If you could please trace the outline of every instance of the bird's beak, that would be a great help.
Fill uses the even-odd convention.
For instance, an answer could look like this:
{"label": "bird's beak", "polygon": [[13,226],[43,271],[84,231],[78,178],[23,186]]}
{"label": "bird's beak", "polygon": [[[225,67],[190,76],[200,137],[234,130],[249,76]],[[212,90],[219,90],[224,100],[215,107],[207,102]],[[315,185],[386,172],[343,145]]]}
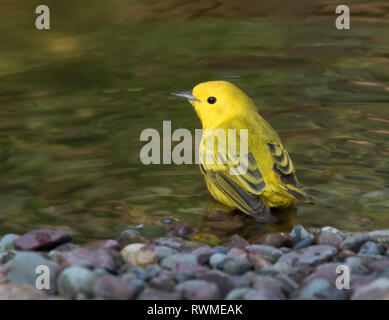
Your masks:
{"label": "bird's beak", "polygon": [[197,101],[202,102],[194,96],[193,95],[192,90],[188,90],[190,91],[181,91],[170,93],[173,95],[184,98],[188,100],[195,101]]}

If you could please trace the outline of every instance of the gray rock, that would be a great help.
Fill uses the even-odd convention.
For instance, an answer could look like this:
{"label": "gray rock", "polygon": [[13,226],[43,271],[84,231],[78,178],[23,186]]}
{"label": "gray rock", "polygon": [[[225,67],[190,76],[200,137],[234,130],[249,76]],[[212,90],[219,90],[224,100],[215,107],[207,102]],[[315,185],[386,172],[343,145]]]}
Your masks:
{"label": "gray rock", "polygon": [[234,288],[234,282],[233,278],[229,275],[221,271],[217,270],[213,270],[205,273],[203,273],[197,276],[197,280],[202,280],[213,283],[218,287],[221,299],[222,298],[224,298],[229,291]]}
{"label": "gray rock", "polygon": [[337,251],[334,247],[326,245],[314,245],[309,247],[288,253],[280,257],[276,265],[285,264],[296,268],[300,268],[306,266],[311,266],[313,267],[318,265],[329,260],[333,256],[335,255]]}
{"label": "gray rock", "polygon": [[227,254],[218,253],[214,253],[210,258],[209,262],[211,266],[211,267],[216,268],[222,268],[225,262],[231,259],[231,258],[226,255]]}
{"label": "gray rock", "polygon": [[331,289],[331,284],[326,280],[322,278],[318,278],[311,280],[308,284],[301,289],[297,296],[300,299],[309,299],[320,298],[320,295],[327,290]]}
{"label": "gray rock", "polygon": [[68,298],[75,299],[78,294],[84,294],[88,298],[93,297],[94,289],[94,283],[97,278],[96,274],[92,271],[81,267],[75,266],[71,266],[71,267],[64,269],[59,276],[57,280],[57,284],[59,293],[63,296]]}
{"label": "gray rock", "polygon": [[15,249],[20,250],[26,251],[45,250],[49,250],[63,243],[65,243],[71,240],[72,236],[68,233],[62,230],[50,229],[38,229],[27,233],[18,238],[14,243]]}
{"label": "gray rock", "polygon": [[39,266],[47,266],[49,273],[49,283],[50,289],[42,289],[42,291],[48,294],[52,295],[56,293],[56,279],[58,275],[60,269],[57,263],[44,257],[40,253],[30,252],[20,252],[16,251],[14,257],[5,264],[4,269],[8,282],[18,284],[30,284],[35,287],[36,282],[39,275],[43,275],[42,271],[37,272]]}
{"label": "gray rock", "polygon": [[243,300],[245,294],[249,291],[250,291],[250,288],[237,288],[232,290],[231,290],[226,297],[226,300]]}
{"label": "gray rock", "polygon": [[215,252],[218,253],[227,254],[228,252],[228,248],[224,246],[216,246],[214,249]]}
{"label": "gray rock", "polygon": [[41,291],[35,288],[34,286],[26,284],[16,284],[8,283],[6,284],[0,284],[0,300],[37,300],[48,299],[48,297]]}
{"label": "gray rock", "polygon": [[371,240],[385,244],[387,246],[389,246],[389,229],[385,230],[378,230],[369,232],[369,237]]}
{"label": "gray rock", "polygon": [[233,259],[229,259],[231,260],[226,261],[223,266],[223,271],[229,274],[236,275],[242,274],[251,269],[252,269],[252,264],[248,261],[245,259],[239,260]]}
{"label": "gray rock", "polygon": [[168,256],[178,253],[178,251],[169,247],[165,246],[157,246],[154,251],[155,254],[158,260],[161,260]]}
{"label": "gray rock", "polygon": [[218,287],[213,283],[201,280],[192,280],[184,282],[178,284],[174,289],[181,294],[185,299],[194,300],[211,300],[220,299],[220,295]]}
{"label": "gray rock", "polygon": [[280,274],[276,276],[276,279],[280,282],[282,291],[289,295],[296,290],[297,290],[299,284],[287,275],[283,274]]}
{"label": "gray rock", "polygon": [[0,252],[2,252],[14,250],[14,245],[15,241],[21,236],[19,236],[15,234],[6,234],[1,238],[0,245]]}
{"label": "gray rock", "polygon": [[198,265],[197,260],[195,256],[191,254],[181,253],[177,253],[179,254],[174,254],[166,257],[162,260],[161,265],[163,267],[168,269],[172,269],[176,264],[180,263],[184,263],[189,264]]}
{"label": "gray rock", "polygon": [[364,242],[369,241],[371,236],[367,233],[355,233],[357,234],[353,234],[346,236],[345,240],[340,244],[340,249],[345,250],[345,249],[350,250],[357,252]]}
{"label": "gray rock", "polygon": [[332,246],[336,248],[339,248],[342,242],[345,238],[345,235],[337,229],[330,227],[327,226],[322,228],[316,238],[316,242],[317,244],[328,245]]}
{"label": "gray rock", "polygon": [[264,276],[257,276],[254,281],[253,285],[253,289],[252,289],[245,293],[243,298],[246,300],[282,300],[286,298],[282,291],[280,282],[275,279],[270,277]]}
{"label": "gray rock", "polygon": [[157,276],[152,278],[149,283],[150,286],[156,289],[160,289],[162,290],[169,291],[173,290],[176,284],[176,279],[175,281],[176,276],[174,273],[170,272],[162,272]]}
{"label": "gray rock", "polygon": [[351,298],[353,300],[375,300],[388,299],[389,297],[389,279],[385,278],[380,278],[376,280],[368,284],[369,285],[359,287],[353,294]]}
{"label": "gray rock", "polygon": [[178,300],[180,299],[180,295],[178,293],[174,292],[170,292],[162,291],[150,288],[145,288],[147,289],[143,290],[137,298],[137,300]]}
{"label": "gray rock", "polygon": [[196,249],[191,253],[196,257],[198,263],[201,265],[208,263],[210,258],[215,252],[214,250],[208,247],[200,247]]}
{"label": "gray rock", "polygon": [[376,255],[382,255],[384,254],[384,250],[383,246],[372,241],[366,241],[361,247],[359,251],[359,253],[363,254]]}
{"label": "gray rock", "polygon": [[95,298],[101,299],[112,300],[127,300],[134,299],[138,293],[138,287],[130,282],[130,283],[124,281],[118,277],[110,275],[106,275],[98,278],[94,283],[94,294]]}
{"label": "gray rock", "polygon": [[272,263],[275,263],[282,254],[282,252],[281,250],[268,245],[253,244],[255,245],[250,245],[246,247],[246,251],[249,250],[251,251],[252,250],[261,252],[267,260],[268,260]]}
{"label": "gray rock", "polygon": [[383,256],[378,255],[374,255],[358,253],[359,254],[355,257],[360,259],[362,264],[367,265],[371,263],[372,262],[376,261],[385,260],[385,257]]}
{"label": "gray rock", "polygon": [[296,225],[292,230],[290,234],[290,238],[292,242],[293,246],[293,249],[296,250],[306,247],[314,243],[314,237],[301,225]]}

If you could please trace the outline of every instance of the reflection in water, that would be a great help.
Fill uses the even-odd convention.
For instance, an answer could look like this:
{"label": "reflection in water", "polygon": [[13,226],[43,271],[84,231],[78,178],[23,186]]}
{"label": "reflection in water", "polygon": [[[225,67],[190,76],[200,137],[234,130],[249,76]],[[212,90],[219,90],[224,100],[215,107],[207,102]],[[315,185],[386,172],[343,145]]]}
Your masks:
{"label": "reflection in water", "polygon": [[[163,234],[167,228],[159,220],[166,216],[188,223],[209,242],[237,233],[248,237],[260,233],[289,230],[296,223],[312,226],[330,225],[347,230],[364,230],[389,227],[389,186],[388,147],[389,117],[387,105],[389,90],[389,41],[387,35],[388,6],[383,3],[351,1],[350,10],[356,13],[349,31],[338,31],[334,26],[335,1],[273,1],[270,6],[266,1],[247,2],[225,1],[115,1],[49,3],[55,15],[50,32],[37,32],[31,22],[32,4],[26,0],[16,2],[5,0],[1,26],[8,31],[1,34],[0,71],[0,234],[11,232],[21,233],[35,227],[54,226],[71,229],[78,240],[117,236],[122,230],[142,225],[138,230],[146,236]],[[201,125],[189,105],[170,96],[169,92],[191,88],[196,83],[217,79],[229,80],[242,88],[256,103],[262,114],[279,133],[293,160],[300,180],[317,199],[316,205],[298,208],[297,212],[278,213],[278,222],[265,226],[258,225],[248,217],[211,206],[202,175],[196,165],[143,165],[139,160],[139,152],[144,143],[139,141],[140,132],[146,128],[162,129],[162,120],[171,120],[173,129],[186,128],[193,131]]]}

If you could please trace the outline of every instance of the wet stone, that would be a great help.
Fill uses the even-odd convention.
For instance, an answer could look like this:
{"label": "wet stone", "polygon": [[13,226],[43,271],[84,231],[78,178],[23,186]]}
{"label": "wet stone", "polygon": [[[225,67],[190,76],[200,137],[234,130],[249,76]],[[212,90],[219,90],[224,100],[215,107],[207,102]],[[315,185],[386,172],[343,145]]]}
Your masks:
{"label": "wet stone", "polygon": [[180,223],[171,230],[171,234],[174,236],[183,238],[188,239],[195,234],[192,228],[186,224],[182,223]]}
{"label": "wet stone", "polygon": [[250,245],[246,247],[246,252],[253,252],[257,251],[262,253],[266,259],[270,261],[271,263],[275,263],[282,254],[283,254],[281,250],[268,245],[263,245],[253,244],[255,245]]}
{"label": "wet stone", "polygon": [[16,248],[14,247],[15,241],[21,236],[14,234],[7,234],[3,236],[0,241],[0,252],[11,251],[9,250],[13,250]]}
{"label": "wet stone", "polygon": [[236,235],[231,236],[228,246],[230,248],[237,248],[243,250],[250,244],[246,241],[246,240],[239,236],[240,235],[234,234]]}
{"label": "wet stone", "polygon": [[80,267],[75,266],[71,266],[71,267],[64,269],[59,276],[57,280],[57,284],[59,293],[63,296],[71,299],[75,299],[78,294],[84,294],[88,298],[93,297],[94,288],[93,288],[95,280],[98,278],[93,271]]}
{"label": "wet stone", "polygon": [[196,249],[191,253],[196,257],[198,263],[201,265],[207,264],[208,263],[210,258],[215,252],[214,250],[208,247],[200,247]]}
{"label": "wet stone", "polygon": [[251,263],[246,259],[239,260],[231,259],[227,261],[226,261],[223,266],[223,271],[229,274],[236,275],[242,274],[249,270],[253,267]]}
{"label": "wet stone", "polygon": [[217,270],[212,270],[214,271],[210,271],[197,275],[197,280],[202,280],[213,283],[218,287],[221,298],[225,297],[228,292],[235,287],[234,286],[233,280],[231,276],[221,271]]}
{"label": "wet stone", "polygon": [[73,249],[68,251],[62,252],[59,258],[60,265],[68,266],[81,261],[87,262],[94,266],[98,268],[117,269],[124,263],[123,259],[119,253],[115,251],[107,249],[90,250],[90,249],[80,247],[80,248]]}
{"label": "wet stone", "polygon": [[363,254],[376,255],[382,255],[384,254],[384,250],[383,246],[372,241],[366,241],[361,247],[359,251],[359,253]]}
{"label": "wet stone", "polygon": [[344,234],[338,230],[334,228],[330,227],[323,227],[317,235],[316,238],[316,242],[317,244],[328,245],[332,246],[336,248],[339,248],[342,242],[345,238]]}
{"label": "wet stone", "polygon": [[353,294],[351,298],[353,300],[380,300],[388,296],[389,294],[389,279],[385,278],[380,278],[364,286],[360,286]]}
{"label": "wet stone", "polygon": [[335,255],[337,251],[334,247],[326,245],[314,245],[309,247],[288,253],[280,257],[277,264],[281,264],[283,263],[297,268],[301,268],[305,266],[311,266],[313,267],[318,265],[321,263],[328,261],[331,257]]}
{"label": "wet stone", "polygon": [[213,283],[201,280],[192,280],[184,282],[178,284],[174,289],[181,294],[185,299],[192,300],[213,300],[220,299],[220,295],[218,287]]}
{"label": "wet stone", "polygon": [[386,245],[387,246],[389,246],[389,229],[387,230],[378,230],[369,232],[369,238],[374,241],[379,242]]}
{"label": "wet stone", "polygon": [[363,243],[370,240],[370,237],[368,233],[358,233],[346,236],[345,240],[340,244],[340,249],[345,250],[343,249],[351,250],[356,252],[359,250]]}
{"label": "wet stone", "polygon": [[149,283],[150,286],[156,289],[166,290],[169,291],[173,290],[176,284],[175,275],[174,273],[170,272],[163,272],[158,275],[152,278]]}
{"label": "wet stone", "polygon": [[5,284],[0,284],[0,300],[40,300],[49,298],[42,291],[35,288],[35,286],[27,284],[18,284],[9,283]]}
{"label": "wet stone", "polygon": [[168,256],[162,260],[161,265],[163,267],[168,269],[172,269],[175,265],[179,263],[183,263],[197,265],[197,260],[195,256],[191,254],[179,253],[180,254],[175,254]]}
{"label": "wet stone", "polygon": [[93,287],[94,293],[95,298],[99,299],[103,299],[112,300],[112,299],[119,300],[127,300],[134,299],[138,293],[138,288],[130,283],[128,283],[117,277],[110,275],[106,275],[98,278],[95,282]]}
{"label": "wet stone", "polygon": [[290,234],[290,238],[292,242],[293,246],[293,250],[297,250],[303,248],[304,248],[314,243],[314,237],[301,225],[296,225],[292,230]]}
{"label": "wet stone", "polygon": [[211,266],[211,267],[216,268],[223,268],[224,263],[232,258],[228,257],[226,254],[218,253],[214,253],[210,258],[209,262]]}
{"label": "wet stone", "polygon": [[83,245],[83,247],[91,250],[104,249],[109,249],[117,251],[121,250],[120,249],[119,242],[116,240],[108,239],[110,240],[100,240],[87,243]]}
{"label": "wet stone", "polygon": [[178,253],[178,251],[169,247],[165,246],[157,246],[154,250],[155,255],[157,259],[157,260],[161,260],[168,256]]}
{"label": "wet stone", "polygon": [[286,247],[290,247],[292,244],[291,240],[288,234],[283,232],[279,233],[274,233],[265,235],[261,235],[256,239],[253,242],[256,244],[263,244],[275,247],[275,248]]}
{"label": "wet stone", "polygon": [[249,291],[250,291],[250,288],[238,288],[231,290],[226,297],[226,300],[242,300],[244,299],[244,295]]}
{"label": "wet stone", "polygon": [[71,241],[72,237],[70,234],[62,230],[48,229],[39,229],[27,233],[18,238],[14,243],[15,250],[30,251],[45,250],[49,250],[63,243]]}
{"label": "wet stone", "polygon": [[16,252],[13,258],[6,263],[3,267],[4,274],[5,274],[8,281],[9,282],[17,284],[30,284],[34,286],[36,282],[37,278],[36,270],[38,266],[46,266],[49,268],[50,284],[50,289],[42,289],[42,291],[48,294],[55,294],[56,290],[56,279],[58,275],[60,269],[57,263],[46,258],[39,253],[33,252]]}
{"label": "wet stone", "polygon": [[169,292],[158,290],[151,288],[146,288],[141,292],[137,298],[137,300],[178,300],[181,298],[179,294],[175,292]]}

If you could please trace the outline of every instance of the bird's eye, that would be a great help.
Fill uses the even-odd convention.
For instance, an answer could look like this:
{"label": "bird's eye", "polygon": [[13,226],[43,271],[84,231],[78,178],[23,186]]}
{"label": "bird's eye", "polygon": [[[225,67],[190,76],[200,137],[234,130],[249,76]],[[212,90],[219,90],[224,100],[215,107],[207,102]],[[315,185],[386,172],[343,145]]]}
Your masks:
{"label": "bird's eye", "polygon": [[215,103],[217,99],[214,97],[209,97],[207,100],[208,103],[210,104],[214,104]]}

